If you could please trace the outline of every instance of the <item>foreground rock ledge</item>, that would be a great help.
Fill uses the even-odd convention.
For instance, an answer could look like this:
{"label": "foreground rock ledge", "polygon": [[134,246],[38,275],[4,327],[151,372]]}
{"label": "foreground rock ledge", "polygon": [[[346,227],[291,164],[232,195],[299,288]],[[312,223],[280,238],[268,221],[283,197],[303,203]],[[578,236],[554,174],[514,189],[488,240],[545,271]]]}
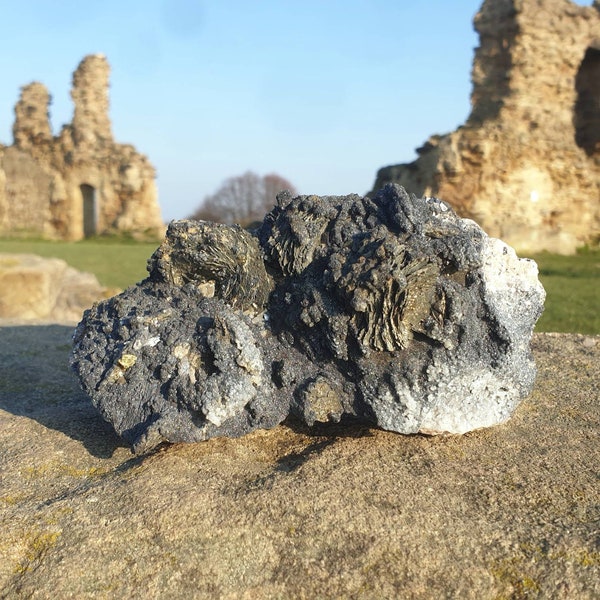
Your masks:
{"label": "foreground rock ledge", "polygon": [[218,438],[199,444],[165,445],[150,454],[135,458],[97,413],[66,366],[73,328],[54,326],[0,327],[0,428],[2,435],[0,474],[0,598],[61,598],[280,599],[348,598],[360,600],[388,598],[496,600],[500,598],[599,599],[600,579],[598,476],[600,461],[599,429],[600,337],[560,334],[533,334],[532,346],[539,372],[531,396],[521,403],[508,423],[459,436],[405,436],[363,426],[281,426],[235,439]]}
{"label": "foreground rock ledge", "polygon": [[278,203],[254,234],[235,227],[197,221],[171,222],[165,241],[149,261],[149,278],[87,311],[75,334],[72,364],[89,396],[105,418],[136,451],[143,452],[162,442],[200,441],[217,436],[237,437],[258,428],[271,428],[290,416],[309,424],[353,418],[399,433],[460,433],[504,422],[532,388],[536,370],[529,346],[533,328],[542,311],[545,294],[532,261],[518,258],[511,247],[486,235],[473,221],[459,218],[443,200],[411,197],[400,186],[387,185],[373,199],[358,197],[278,196]]}

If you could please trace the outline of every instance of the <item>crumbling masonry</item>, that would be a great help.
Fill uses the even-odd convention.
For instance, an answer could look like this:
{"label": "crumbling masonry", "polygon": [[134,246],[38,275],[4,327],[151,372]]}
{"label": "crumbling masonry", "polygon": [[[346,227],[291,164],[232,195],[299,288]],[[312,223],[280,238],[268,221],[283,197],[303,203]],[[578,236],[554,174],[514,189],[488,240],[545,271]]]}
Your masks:
{"label": "crumbling masonry", "polygon": [[501,238],[523,251],[532,252],[546,250],[568,254],[586,243],[596,243],[600,237],[600,0],[595,0],[592,6],[580,6],[569,0],[485,0],[473,23],[480,38],[472,70],[472,111],[465,125],[446,135],[434,135],[418,150],[419,158],[412,163],[385,167],[378,172],[373,192],[387,182],[396,182],[417,195],[437,196],[447,201],[463,216],[473,218],[492,236]]}
{"label": "crumbling masonry", "polygon": [[84,57],[73,75],[72,97],[74,104],[73,122],[64,126],[57,137],[53,136],[49,120],[50,95],[43,84],[35,82],[23,87],[15,111],[15,120],[13,128],[14,144],[8,147],[0,145],[0,234],[74,240],[105,233],[128,233],[154,236],[162,233],[163,224],[158,203],[154,169],[146,157],[138,153],[133,146],[116,143],[113,139],[108,111],[109,64],[103,54]]}

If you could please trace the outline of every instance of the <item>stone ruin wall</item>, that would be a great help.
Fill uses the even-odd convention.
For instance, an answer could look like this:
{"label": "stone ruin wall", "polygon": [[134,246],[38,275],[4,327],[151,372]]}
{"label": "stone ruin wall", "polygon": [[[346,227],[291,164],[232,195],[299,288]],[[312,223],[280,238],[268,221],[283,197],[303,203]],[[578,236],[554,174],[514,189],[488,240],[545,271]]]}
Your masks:
{"label": "stone ruin wall", "polygon": [[73,75],[72,97],[74,104],[74,116],[71,123],[63,127],[58,136],[53,136],[49,119],[50,95],[43,84],[35,82],[23,87],[15,111],[13,131],[14,145],[7,147],[0,146],[0,235],[38,236],[51,239],[77,240],[91,235],[121,232],[155,237],[162,234],[164,229],[157,198],[154,168],[145,156],[138,153],[133,146],[116,143],[113,139],[108,111],[109,64],[103,55],[92,55],[84,58]]}
{"label": "stone ruin wall", "polygon": [[432,137],[418,150],[419,158],[412,163],[386,167],[378,171],[374,191],[387,182],[399,183],[415,194],[437,196],[448,201],[460,214],[474,219],[492,236],[499,237],[524,252],[550,251],[568,254],[584,244],[596,244],[600,236],[600,0],[587,7],[577,5],[569,0],[485,0],[473,23],[480,38],[472,70],[472,111],[466,123],[450,134]]}

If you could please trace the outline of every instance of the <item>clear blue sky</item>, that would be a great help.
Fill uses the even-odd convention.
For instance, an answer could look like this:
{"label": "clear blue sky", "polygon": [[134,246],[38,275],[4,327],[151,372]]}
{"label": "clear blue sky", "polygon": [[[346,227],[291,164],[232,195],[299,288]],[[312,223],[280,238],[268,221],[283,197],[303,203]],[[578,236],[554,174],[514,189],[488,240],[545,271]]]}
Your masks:
{"label": "clear blue sky", "polygon": [[35,80],[43,82],[52,93],[51,120],[55,135],[72,116],[71,74],[85,54],[105,53],[111,65],[111,117],[116,141],[134,144],[157,167],[160,204],[165,220],[187,217],[225,178],[251,170],[263,175],[273,171],[289,179],[301,193],[333,194],[364,193],[371,188],[378,167],[415,159],[414,149],[435,133],[446,133],[465,121],[470,109],[470,67],[478,40],[471,22],[482,0],[431,0],[424,2],[397,0],[25,0],[0,3],[0,144],[12,144],[13,109],[21,86]]}

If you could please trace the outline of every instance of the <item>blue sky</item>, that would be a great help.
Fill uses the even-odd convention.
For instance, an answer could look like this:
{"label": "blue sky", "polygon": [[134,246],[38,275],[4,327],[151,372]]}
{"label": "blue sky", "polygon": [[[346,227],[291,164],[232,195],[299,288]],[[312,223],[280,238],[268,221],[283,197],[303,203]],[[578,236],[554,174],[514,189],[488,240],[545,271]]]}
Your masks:
{"label": "blue sky", "polygon": [[364,193],[371,188],[378,167],[414,160],[416,149],[433,133],[446,133],[465,121],[470,109],[470,67],[478,40],[471,22],[482,0],[430,0],[426,2],[395,0],[79,0],[2,2],[0,29],[0,143],[12,144],[13,109],[21,86],[35,80],[43,82],[52,94],[51,121],[55,135],[72,116],[71,75],[84,54],[105,53],[111,65],[111,117],[116,141],[134,144],[157,167],[160,204],[165,220],[188,216],[225,178],[251,170],[263,175],[273,171],[289,179],[301,193],[333,194]]}

